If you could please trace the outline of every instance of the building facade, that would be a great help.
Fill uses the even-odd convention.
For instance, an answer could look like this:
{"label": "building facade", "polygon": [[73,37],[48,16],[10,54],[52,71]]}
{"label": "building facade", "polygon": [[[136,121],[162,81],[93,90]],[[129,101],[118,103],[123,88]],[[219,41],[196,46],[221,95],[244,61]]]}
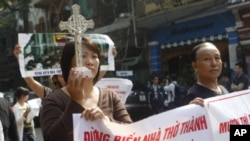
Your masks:
{"label": "building facade", "polygon": [[[229,31],[237,33],[237,42],[231,44],[231,47],[235,53],[232,53],[231,57],[232,59],[232,56],[235,56],[235,62],[240,61],[244,63],[245,65],[245,73],[247,73],[249,78],[250,78],[250,33],[250,1],[248,0],[237,0],[239,1],[228,0],[227,4],[227,8],[231,10],[233,13],[236,21],[235,22],[235,26],[228,29]],[[234,64],[231,65],[233,66],[230,66],[232,69]],[[234,61],[233,59],[232,62]]]}
{"label": "building facade", "polygon": [[[207,41],[214,43],[219,49],[221,51],[223,63],[223,68],[225,75],[230,72],[226,71],[230,69],[229,53],[229,49],[230,39],[228,38],[229,34],[226,29],[229,27],[235,27],[235,19],[233,13],[230,11],[227,12],[219,13],[215,15],[206,16],[204,17],[180,23],[175,24],[168,26],[155,30],[151,33],[152,39],[155,43],[153,47],[149,43],[149,48],[153,48],[158,50],[157,53],[159,54],[153,54],[150,56],[151,60],[150,64],[158,64],[156,65],[151,65],[151,70],[155,71],[159,74],[166,75],[173,73],[177,74],[180,80],[184,81],[191,80],[192,77],[194,77],[191,69],[191,63],[190,56],[192,48],[199,43]],[[156,60],[156,56],[160,56]],[[189,83],[192,84],[192,82]]]}
{"label": "building facade", "polygon": [[216,0],[132,0],[128,1],[120,0],[113,1],[103,0],[32,0],[30,4],[29,22],[28,31],[24,31],[24,22],[22,18],[17,16],[17,32],[35,32],[39,33],[44,32],[48,33],[53,32],[61,32],[58,27],[59,22],[67,20],[71,13],[71,7],[74,2],[81,6],[81,14],[90,19],[94,19],[95,25],[95,29],[87,31],[89,33],[103,33],[109,35],[115,43],[119,54],[116,59],[116,70],[132,70],[134,75],[133,79],[139,80],[146,84],[149,79],[151,73],[155,72],[162,76],[175,72],[180,76],[180,80],[184,82],[189,81],[189,77],[193,77],[190,63],[189,54],[193,46],[200,42],[207,41],[215,43],[219,48],[223,56],[223,73],[231,75],[234,63],[243,59],[248,63],[248,37],[249,26],[248,13],[249,1],[244,1]]}

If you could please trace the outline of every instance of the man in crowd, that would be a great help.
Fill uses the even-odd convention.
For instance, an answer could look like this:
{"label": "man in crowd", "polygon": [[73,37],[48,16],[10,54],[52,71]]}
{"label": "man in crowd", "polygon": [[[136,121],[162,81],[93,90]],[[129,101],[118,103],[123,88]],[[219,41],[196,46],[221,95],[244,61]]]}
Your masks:
{"label": "man in crowd", "polygon": [[147,91],[149,106],[152,110],[153,114],[157,114],[163,112],[165,110],[164,101],[164,100],[166,96],[165,90],[164,90],[163,86],[159,84],[159,77],[157,76],[153,76],[151,80],[152,84],[148,87]]}
{"label": "man in crowd", "polygon": [[236,77],[234,78],[232,83],[231,86],[231,91],[237,91],[244,90],[248,89],[248,77],[245,73],[244,75],[244,71],[243,64],[240,62],[239,62],[235,64],[235,68],[234,69],[236,73]]}

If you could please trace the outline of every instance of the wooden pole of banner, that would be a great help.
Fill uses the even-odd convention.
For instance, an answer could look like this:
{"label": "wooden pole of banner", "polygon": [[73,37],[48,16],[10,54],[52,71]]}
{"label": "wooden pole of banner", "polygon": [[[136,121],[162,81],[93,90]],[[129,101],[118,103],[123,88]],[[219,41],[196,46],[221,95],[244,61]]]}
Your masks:
{"label": "wooden pole of banner", "polygon": [[61,21],[59,25],[59,28],[62,30],[66,30],[71,34],[74,36],[75,42],[75,47],[76,63],[76,67],[82,67],[82,37],[84,33],[88,28],[92,28],[94,27],[94,23],[93,20],[86,20],[85,17],[80,14],[80,6],[76,4],[75,3],[72,7],[73,14],[69,17],[68,21],[65,22]]}

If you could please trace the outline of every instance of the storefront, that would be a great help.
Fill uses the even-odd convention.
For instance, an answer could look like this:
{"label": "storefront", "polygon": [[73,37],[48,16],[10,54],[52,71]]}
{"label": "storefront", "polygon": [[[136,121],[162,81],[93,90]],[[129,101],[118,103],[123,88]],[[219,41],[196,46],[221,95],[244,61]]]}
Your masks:
{"label": "storefront", "polygon": [[230,57],[229,48],[230,44],[238,42],[238,37],[237,32],[227,32],[226,28],[235,26],[235,20],[234,15],[230,12],[227,12],[192,20],[182,23],[177,23],[170,26],[153,31],[151,35],[153,41],[149,43],[150,51],[151,71],[157,72],[159,74],[168,75],[171,73],[175,73],[179,76],[179,80],[183,79],[187,79],[189,77],[193,77],[193,73],[190,64],[191,64],[190,55],[192,48],[198,43],[207,41],[212,42],[217,46],[221,52],[224,65],[223,65],[225,69],[229,68]]}
{"label": "storefront", "polygon": [[[237,50],[237,58],[238,60],[242,60],[246,65],[245,64],[246,70],[246,72],[248,75],[250,79],[250,8],[241,8],[243,9],[239,9],[237,15],[234,13],[237,18],[237,22],[235,23],[241,23],[240,26],[238,26],[237,30],[239,38],[239,44]],[[250,3],[249,1],[248,3]]]}

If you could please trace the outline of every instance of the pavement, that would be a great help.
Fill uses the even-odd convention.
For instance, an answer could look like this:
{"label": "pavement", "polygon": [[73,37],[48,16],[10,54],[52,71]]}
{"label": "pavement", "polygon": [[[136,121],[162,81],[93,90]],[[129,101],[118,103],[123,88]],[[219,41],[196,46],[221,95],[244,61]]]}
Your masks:
{"label": "pavement", "polygon": [[43,138],[41,130],[41,128],[35,128],[36,134],[36,141],[44,141]]}

